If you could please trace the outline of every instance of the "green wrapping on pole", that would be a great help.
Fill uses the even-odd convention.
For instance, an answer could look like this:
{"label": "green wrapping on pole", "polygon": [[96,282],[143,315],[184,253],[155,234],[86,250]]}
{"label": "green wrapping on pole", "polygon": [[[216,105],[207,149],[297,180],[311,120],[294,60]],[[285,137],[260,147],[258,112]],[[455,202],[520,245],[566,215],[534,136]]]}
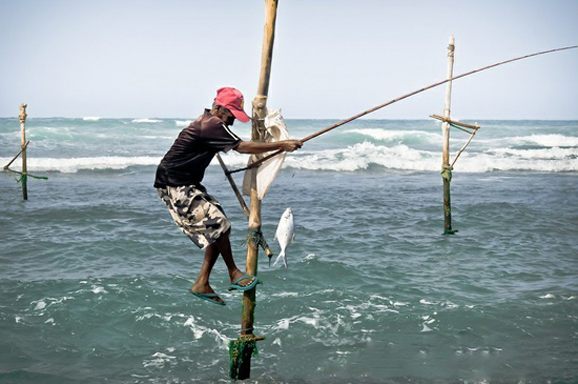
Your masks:
{"label": "green wrapping on pole", "polygon": [[21,183],[26,184],[27,182],[27,175],[26,173],[22,173],[19,179],[16,179],[17,184],[18,183]]}
{"label": "green wrapping on pole", "polygon": [[16,179],[15,179],[17,183],[23,182],[26,183],[28,177],[31,177],[35,179],[46,180],[48,180],[48,177],[41,176],[37,176],[27,173],[22,173],[18,171],[15,171],[9,168],[5,168],[4,170],[11,172],[20,174],[21,175],[20,178]]}
{"label": "green wrapping on pole", "polygon": [[443,166],[442,169],[441,174],[443,179],[448,180],[446,181],[451,182],[452,178],[452,167],[450,166]]}
{"label": "green wrapping on pole", "polygon": [[254,243],[258,245],[262,244],[264,241],[263,235],[260,229],[256,228],[252,228],[254,229],[249,229],[247,241],[248,243],[250,242]]}
{"label": "green wrapping on pole", "polygon": [[249,359],[253,356],[257,356],[258,354],[256,339],[244,337],[240,337],[237,339],[229,342],[230,370],[230,378],[236,380],[240,378],[240,374],[239,370],[242,365],[242,363],[245,359]]}
{"label": "green wrapping on pole", "polygon": [[264,237],[262,231],[258,228],[252,228],[254,229],[249,229],[247,240],[247,245],[250,241],[251,242],[263,248],[269,259],[269,267],[271,263],[271,259],[273,255],[269,247],[267,242]]}
{"label": "green wrapping on pole", "polygon": [[265,239],[261,230],[257,228],[253,228],[255,229],[249,229],[247,241],[247,243],[251,242],[256,244],[260,246],[264,249],[268,248],[268,245]]}

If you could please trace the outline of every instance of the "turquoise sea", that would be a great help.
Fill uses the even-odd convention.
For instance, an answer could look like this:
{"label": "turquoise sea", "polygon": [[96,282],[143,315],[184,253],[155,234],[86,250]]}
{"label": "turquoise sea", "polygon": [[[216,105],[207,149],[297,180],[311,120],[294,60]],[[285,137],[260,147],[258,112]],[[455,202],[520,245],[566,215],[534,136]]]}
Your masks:
{"label": "turquoise sea", "polygon": [[[455,165],[451,185],[454,235],[443,235],[440,125],[432,120],[357,120],[311,141],[288,158],[262,205],[263,232],[275,254],[280,248],[273,238],[280,215],[291,206],[296,222],[296,237],[288,250],[289,267],[269,267],[266,256],[261,253],[254,333],[266,336],[252,360],[251,383],[578,383],[578,121],[466,121],[482,127]],[[16,173],[0,172],[0,383],[229,383],[228,343],[240,334],[242,294],[228,292],[225,263],[218,261],[210,284],[228,303],[224,308],[196,299],[187,293],[202,261],[202,253],[175,227],[152,185],[156,165],[187,121],[183,119],[126,118],[120,119],[90,118],[28,118],[27,124],[29,172],[50,179],[28,181],[29,201],[23,201]],[[238,265],[245,265],[247,222],[217,162],[208,169],[205,187],[222,202],[233,223],[232,246]],[[20,147],[20,125],[17,117],[0,119],[0,165],[6,164]],[[330,120],[287,120],[290,135],[299,139],[337,122]],[[466,133],[452,130],[451,150],[454,155],[468,139]],[[247,156],[228,152],[223,158],[232,169],[247,163]],[[249,126],[243,124],[232,127],[248,140]],[[234,175],[240,185],[242,172]]]}

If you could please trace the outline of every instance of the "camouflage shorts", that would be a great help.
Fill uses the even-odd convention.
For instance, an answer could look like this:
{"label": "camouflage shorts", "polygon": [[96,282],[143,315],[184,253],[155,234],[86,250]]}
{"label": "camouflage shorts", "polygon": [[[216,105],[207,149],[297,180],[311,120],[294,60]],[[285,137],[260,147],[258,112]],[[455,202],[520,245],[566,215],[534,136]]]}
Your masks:
{"label": "camouflage shorts", "polygon": [[186,235],[200,248],[205,248],[216,240],[230,229],[231,225],[220,203],[203,189],[198,189],[194,186],[187,186],[156,188],[159,196],[167,206],[171,216],[176,224],[182,231]]}

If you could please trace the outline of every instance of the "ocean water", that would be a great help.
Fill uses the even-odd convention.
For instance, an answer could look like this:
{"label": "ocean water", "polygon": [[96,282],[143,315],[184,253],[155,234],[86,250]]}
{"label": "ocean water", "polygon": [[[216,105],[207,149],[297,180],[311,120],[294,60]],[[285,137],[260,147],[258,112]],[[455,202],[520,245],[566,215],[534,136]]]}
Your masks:
{"label": "ocean water", "polygon": [[[296,221],[296,237],[288,250],[289,268],[269,267],[267,257],[261,253],[254,333],[266,336],[253,360],[250,383],[578,383],[578,121],[477,121],[481,128],[455,166],[451,185],[454,235],[443,235],[440,125],[434,121],[357,120],[313,140],[287,158],[284,167],[262,204],[263,231],[275,254],[279,248],[273,237],[281,212],[291,206]],[[242,294],[227,292],[227,271],[221,259],[216,264],[210,283],[227,303],[224,308],[196,299],[187,293],[202,261],[202,252],[177,230],[152,186],[155,166],[187,121],[178,119],[30,118],[27,122],[29,172],[50,180],[28,179],[28,201],[23,201],[16,173],[0,172],[0,383],[229,383],[228,343],[240,334]],[[236,261],[244,267],[247,222],[217,162],[208,169],[205,185],[223,204],[233,224],[231,239]],[[0,119],[0,163],[6,164],[20,147],[19,121],[15,118]],[[336,122],[329,120],[287,120],[292,137],[302,138]],[[231,168],[243,167],[248,157],[230,152],[223,157]],[[466,134],[452,129],[451,150],[455,155],[467,138]],[[248,140],[250,126],[241,124],[233,128]],[[242,173],[234,174],[240,185]]]}

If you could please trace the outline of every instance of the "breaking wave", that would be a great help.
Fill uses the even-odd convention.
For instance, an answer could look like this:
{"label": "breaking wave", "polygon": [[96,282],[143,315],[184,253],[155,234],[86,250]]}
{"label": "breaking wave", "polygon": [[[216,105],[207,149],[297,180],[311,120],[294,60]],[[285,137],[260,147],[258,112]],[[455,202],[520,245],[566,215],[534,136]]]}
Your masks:
{"label": "breaking wave", "polygon": [[[405,145],[384,146],[365,141],[346,148],[313,151],[301,150],[287,156],[283,167],[298,170],[329,171],[340,172],[354,172],[377,168],[392,170],[438,172],[441,166],[441,152],[411,148]],[[454,166],[455,171],[475,173],[482,173],[494,171],[576,172],[578,172],[578,148],[519,149],[499,148],[480,152],[464,152]],[[51,158],[40,158],[28,157],[28,168],[31,172],[46,171],[54,171],[66,173],[72,173],[82,170],[118,170],[136,166],[156,166],[163,156],[99,156],[97,157]],[[248,162],[248,156],[232,151],[222,156],[229,169],[233,170],[246,166]],[[0,158],[0,162],[7,163],[10,158]],[[212,165],[218,167],[218,162],[213,160]],[[13,169],[19,169],[16,164]]]}
{"label": "breaking wave", "polygon": [[[138,166],[156,166],[180,131],[191,123],[186,119],[102,119],[98,117],[85,117],[81,119],[31,119],[27,133],[30,140],[28,163],[30,172],[50,171],[72,173],[81,170],[118,170]],[[428,121],[356,121],[349,127],[307,142],[303,148],[287,156],[283,167],[294,170],[353,172],[372,170],[394,170],[424,172],[440,172],[442,137],[440,127]],[[459,172],[482,173],[496,171],[557,172],[578,172],[578,138],[576,134],[576,122],[553,122],[525,121],[499,122],[487,121],[453,168]],[[9,119],[3,119],[0,128],[0,147],[3,156],[0,161],[6,164],[20,147],[19,126]],[[306,137],[333,121],[289,120],[288,125],[291,129],[291,137],[298,138]],[[222,156],[230,169],[239,169],[247,164],[249,156],[230,151]],[[450,139],[450,161],[467,140],[467,134],[452,131]],[[234,131],[244,140],[250,140],[250,130],[243,126],[235,126]],[[215,159],[213,166],[219,166]]]}
{"label": "breaking wave", "polygon": [[163,120],[145,118],[141,118],[137,119],[133,119],[132,122],[133,123],[161,123],[162,121]]}

